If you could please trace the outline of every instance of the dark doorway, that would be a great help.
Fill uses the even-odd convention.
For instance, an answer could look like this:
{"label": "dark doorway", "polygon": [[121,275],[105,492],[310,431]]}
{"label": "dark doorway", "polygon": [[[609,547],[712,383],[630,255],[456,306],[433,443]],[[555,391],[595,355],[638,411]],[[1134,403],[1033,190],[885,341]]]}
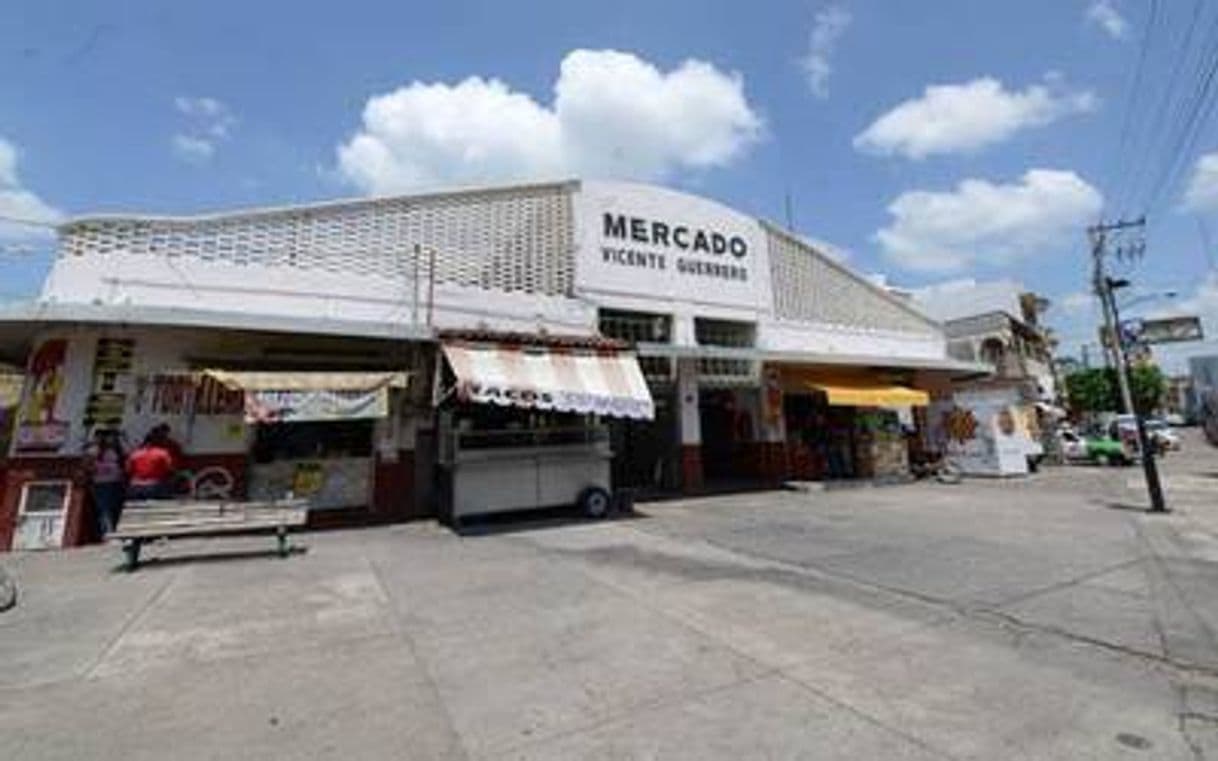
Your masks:
{"label": "dark doorway", "polygon": [[760,477],[759,470],[756,421],[746,393],[733,389],[714,389],[702,388],[699,395],[699,403],[704,479],[710,488],[729,486],[737,482],[754,482]]}
{"label": "dark doorway", "polygon": [[614,488],[628,488],[637,490],[643,494],[668,492],[680,489],[678,430],[675,414],[675,388],[670,384],[663,386],[652,386],[651,391],[655,406],[655,419],[651,421],[616,419],[609,421],[612,452],[613,450],[612,475]]}

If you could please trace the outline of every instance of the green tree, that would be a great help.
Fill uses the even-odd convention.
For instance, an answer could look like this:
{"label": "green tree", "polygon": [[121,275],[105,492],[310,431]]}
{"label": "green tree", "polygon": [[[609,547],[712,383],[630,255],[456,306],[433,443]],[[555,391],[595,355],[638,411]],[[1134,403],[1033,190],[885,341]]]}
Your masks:
{"label": "green tree", "polygon": [[1065,380],[1067,395],[1071,408],[1079,413],[1116,411],[1118,407],[1114,374],[1106,368],[1095,368],[1077,371],[1067,376]]}
{"label": "green tree", "polygon": [[1139,365],[1132,368],[1130,374],[1130,390],[1135,406],[1141,414],[1149,414],[1158,409],[1166,390],[1166,381],[1160,369],[1155,365]]}
{"label": "green tree", "polygon": [[[1115,370],[1110,368],[1094,368],[1075,372],[1064,378],[1070,406],[1077,412],[1117,412],[1121,410],[1121,403],[1118,378]],[[1130,392],[1138,411],[1148,415],[1158,408],[1166,387],[1165,379],[1156,365],[1136,365],[1130,371]]]}

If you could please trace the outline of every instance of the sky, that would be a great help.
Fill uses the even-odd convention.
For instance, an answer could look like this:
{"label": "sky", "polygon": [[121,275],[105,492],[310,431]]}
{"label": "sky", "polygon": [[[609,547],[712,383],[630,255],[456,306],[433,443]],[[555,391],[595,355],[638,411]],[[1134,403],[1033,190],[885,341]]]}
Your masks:
{"label": "sky", "polygon": [[[484,2],[186,3],[10,0],[0,23],[0,301],[35,297],[54,246],[48,229],[4,221],[13,217],[48,224],[91,212],[189,213],[491,182],[578,176],[652,181],[716,199],[743,211],[785,223],[788,198],[795,230],[843,250],[851,267],[905,288],[952,280],[1014,278],[1054,301],[1047,318],[1070,356],[1094,336],[1098,310],[1089,294],[1087,224],[1147,214],[1146,249],[1140,261],[1114,262],[1114,271],[1135,283],[1128,297],[1148,297],[1129,314],[1201,313],[1208,333],[1218,339],[1218,129],[1207,116],[1218,91],[1203,87],[1211,63],[1218,65],[1218,5],[1199,0],[991,0],[838,0],[831,2]],[[1178,346],[1161,355],[1175,370],[1189,352],[1218,352],[1213,342]],[[1167,289],[1178,293],[1173,300],[1148,298]]]}

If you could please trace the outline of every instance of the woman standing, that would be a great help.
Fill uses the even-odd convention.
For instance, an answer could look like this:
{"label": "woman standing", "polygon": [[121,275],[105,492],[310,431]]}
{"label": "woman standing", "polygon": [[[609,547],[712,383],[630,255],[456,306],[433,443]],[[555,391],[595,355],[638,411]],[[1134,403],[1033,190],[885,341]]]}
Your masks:
{"label": "woman standing", "polygon": [[100,536],[104,538],[116,527],[121,514],[125,491],[125,456],[117,432],[113,430],[98,430],[86,453],[86,468],[96,512],[97,526]]}

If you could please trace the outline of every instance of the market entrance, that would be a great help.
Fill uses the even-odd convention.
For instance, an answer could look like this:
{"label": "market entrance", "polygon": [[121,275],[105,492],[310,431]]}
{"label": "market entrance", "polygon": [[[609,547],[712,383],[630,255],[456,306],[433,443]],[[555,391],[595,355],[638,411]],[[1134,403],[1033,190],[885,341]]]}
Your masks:
{"label": "market entrance", "polygon": [[714,388],[702,387],[699,391],[699,414],[702,443],[701,447],[705,486],[711,490],[754,485],[761,479],[759,456],[759,441],[757,416],[759,388]]}

